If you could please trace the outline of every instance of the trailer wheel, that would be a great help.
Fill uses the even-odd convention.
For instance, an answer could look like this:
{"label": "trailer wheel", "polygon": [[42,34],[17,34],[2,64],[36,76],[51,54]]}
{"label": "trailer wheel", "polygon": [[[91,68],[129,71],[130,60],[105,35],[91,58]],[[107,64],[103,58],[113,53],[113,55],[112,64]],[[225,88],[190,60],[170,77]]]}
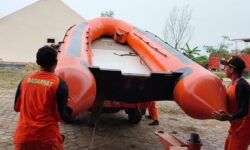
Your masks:
{"label": "trailer wheel", "polygon": [[135,108],[133,109],[128,109],[127,111],[128,115],[128,119],[130,123],[137,124],[141,121],[142,117],[141,111],[139,109]]}
{"label": "trailer wheel", "polygon": [[145,115],[146,114],[146,110],[147,109],[143,108],[141,110],[140,108],[141,115]]}

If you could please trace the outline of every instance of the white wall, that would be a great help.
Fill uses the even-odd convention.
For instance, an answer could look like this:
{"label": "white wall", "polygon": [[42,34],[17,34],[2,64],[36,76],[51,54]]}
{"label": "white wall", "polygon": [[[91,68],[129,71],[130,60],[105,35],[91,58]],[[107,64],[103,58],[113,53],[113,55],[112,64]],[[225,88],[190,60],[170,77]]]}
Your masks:
{"label": "white wall", "polygon": [[81,16],[76,13],[70,8],[64,4],[61,0],[41,0],[23,9],[1,19],[0,22],[0,57],[3,61],[22,62],[35,62],[35,56],[37,49],[42,46],[47,44],[47,38],[54,38],[58,42],[62,40],[67,29],[74,24],[77,24],[85,21]]}

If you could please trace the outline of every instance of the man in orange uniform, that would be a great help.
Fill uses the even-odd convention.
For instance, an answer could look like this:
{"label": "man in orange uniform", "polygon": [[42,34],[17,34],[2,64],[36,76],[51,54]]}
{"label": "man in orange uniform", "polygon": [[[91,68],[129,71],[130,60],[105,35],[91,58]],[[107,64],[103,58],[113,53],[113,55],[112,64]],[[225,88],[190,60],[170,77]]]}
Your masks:
{"label": "man in orange uniform", "polygon": [[60,133],[58,125],[58,121],[62,120],[67,123],[71,123],[71,117],[72,109],[67,106],[68,98],[68,89],[66,83],[53,73],[57,64],[57,51],[49,46],[44,46],[38,50],[36,57],[37,58],[36,62],[42,69],[30,74],[23,79],[20,83],[17,89],[16,94],[14,107],[15,111],[20,112],[20,114],[15,133],[14,134],[14,138],[15,150],[63,150],[63,137]]}
{"label": "man in orange uniform", "polygon": [[154,100],[153,102],[151,102],[148,108],[149,115],[149,119],[150,118],[154,121],[148,124],[150,125],[159,125],[159,120],[158,113],[157,104]]}
{"label": "man in orange uniform", "polygon": [[230,78],[231,79],[231,83],[228,87],[227,91],[228,95],[228,113],[224,111],[214,112],[213,113],[213,117],[218,120],[223,121],[230,121],[231,126],[230,127],[229,131],[228,136],[225,143],[225,150],[247,150],[250,143],[250,113],[249,109],[250,93],[250,87],[246,80],[241,77],[243,71],[245,67],[245,65],[244,61],[240,58],[236,56],[232,56],[228,61],[222,61],[221,63],[225,65],[225,69],[224,70],[226,77]]}

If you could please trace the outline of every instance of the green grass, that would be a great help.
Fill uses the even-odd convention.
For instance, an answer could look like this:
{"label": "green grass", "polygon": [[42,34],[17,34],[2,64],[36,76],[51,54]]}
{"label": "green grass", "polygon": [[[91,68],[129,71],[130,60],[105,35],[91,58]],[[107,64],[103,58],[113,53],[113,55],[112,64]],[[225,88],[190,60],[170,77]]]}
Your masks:
{"label": "green grass", "polygon": [[32,63],[27,63],[24,68],[20,69],[0,69],[0,77],[1,75],[0,82],[0,88],[11,89],[15,89],[19,83],[23,78],[24,77],[30,73],[36,70],[38,70],[38,66],[37,65]]}

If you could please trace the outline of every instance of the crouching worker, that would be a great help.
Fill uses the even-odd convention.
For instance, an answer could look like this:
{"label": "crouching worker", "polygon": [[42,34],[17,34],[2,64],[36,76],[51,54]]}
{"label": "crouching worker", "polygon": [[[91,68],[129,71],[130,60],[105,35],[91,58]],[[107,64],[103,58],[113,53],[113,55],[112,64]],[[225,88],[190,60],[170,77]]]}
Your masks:
{"label": "crouching worker", "polygon": [[68,98],[68,89],[66,83],[56,75],[54,73],[57,63],[57,52],[55,49],[48,46],[44,46],[37,51],[36,58],[36,63],[40,66],[40,70],[30,74],[23,79],[18,86],[16,93],[15,100],[14,109],[16,112],[20,112],[20,114],[15,133],[14,134],[14,140],[15,150],[63,150],[63,143],[64,137],[60,133],[59,129],[58,122],[61,121],[68,123],[72,123],[71,117],[72,109],[67,106]]}
{"label": "crouching worker", "polygon": [[153,120],[154,121],[148,124],[149,125],[154,126],[155,125],[159,125],[159,121],[158,112],[157,104],[155,101],[151,102],[149,107],[148,108],[149,116],[147,117]]}

